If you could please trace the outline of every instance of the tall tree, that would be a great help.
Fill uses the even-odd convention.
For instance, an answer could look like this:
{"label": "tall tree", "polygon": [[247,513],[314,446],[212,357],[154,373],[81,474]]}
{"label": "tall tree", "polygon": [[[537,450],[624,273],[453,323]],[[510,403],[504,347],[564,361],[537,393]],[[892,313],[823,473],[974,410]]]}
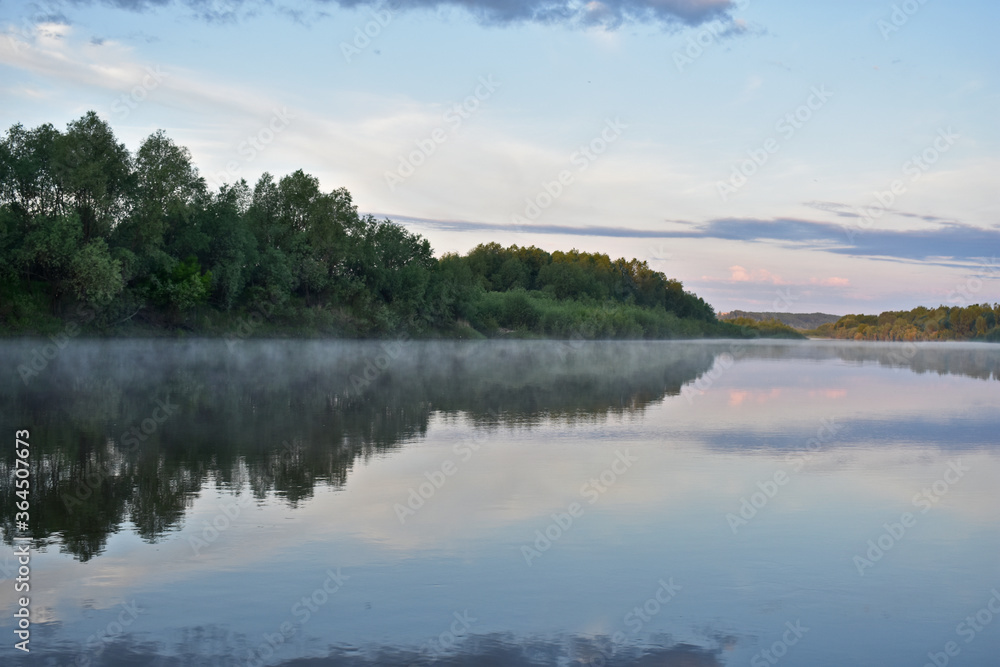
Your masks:
{"label": "tall tree", "polygon": [[134,164],[135,183],[134,201],[128,221],[121,226],[122,244],[137,253],[152,248],[160,247],[171,219],[189,216],[196,199],[206,191],[205,182],[193,165],[188,149],[179,146],[166,136],[163,130],[159,130],[146,138],[136,154]]}
{"label": "tall tree", "polygon": [[59,188],[80,217],[85,244],[93,238],[107,238],[114,227],[124,219],[128,212],[133,180],[131,155],[124,145],[118,142],[110,126],[91,110],[81,118],[68,124],[67,132],[56,138],[52,169]]}

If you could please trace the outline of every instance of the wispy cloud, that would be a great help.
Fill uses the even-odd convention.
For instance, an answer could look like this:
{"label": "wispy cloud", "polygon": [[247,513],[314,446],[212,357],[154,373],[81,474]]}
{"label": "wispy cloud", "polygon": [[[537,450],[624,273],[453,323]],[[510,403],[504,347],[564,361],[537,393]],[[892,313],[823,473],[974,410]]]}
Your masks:
{"label": "wispy cloud", "polygon": [[[926,261],[946,259],[967,262],[988,257],[1000,246],[1000,228],[983,228],[952,222],[945,222],[932,229],[906,230],[869,230],[858,234],[856,228],[838,224],[790,218],[764,219],[725,218],[712,220],[683,231],[667,231],[659,235],[665,238],[709,238],[749,242],[774,243],[794,247],[806,247],[850,256],[879,257]],[[852,236],[845,233],[850,229],[856,230]]]}
{"label": "wispy cloud", "polygon": [[[520,233],[559,234],[574,236],[599,236],[623,238],[694,239],[714,239],[752,243],[764,243],[786,247],[816,250],[851,256],[927,262],[944,266],[964,267],[992,256],[1000,246],[1000,228],[981,228],[953,222],[945,222],[932,229],[910,230],[870,230],[848,236],[845,231],[852,228],[839,224],[790,218],[764,219],[722,218],[699,223],[672,220],[671,229],[662,230],[621,227],[547,225],[535,224],[518,226],[490,223],[422,219],[390,216],[399,221],[450,231],[516,231]],[[731,267],[745,272],[747,281],[780,283],[777,276],[737,267]],[[846,286],[846,278],[828,277],[815,284],[834,286]]]}
{"label": "wispy cloud", "polygon": [[[467,12],[483,25],[502,26],[527,23],[564,25],[578,27],[598,26],[607,29],[615,29],[627,23],[643,23],[697,25],[719,19],[731,21],[729,13],[737,4],[732,0],[432,0],[327,0],[312,0],[302,5],[312,10],[295,9],[294,16],[301,22],[307,15],[320,16],[330,4],[349,9],[359,7],[390,8],[394,11],[457,9]],[[273,3],[264,0],[181,0],[198,18],[210,22],[230,22],[258,12]],[[103,0],[103,4],[138,12],[148,11],[171,4],[172,0]],[[90,3],[97,4],[98,0],[79,0],[79,4]]]}

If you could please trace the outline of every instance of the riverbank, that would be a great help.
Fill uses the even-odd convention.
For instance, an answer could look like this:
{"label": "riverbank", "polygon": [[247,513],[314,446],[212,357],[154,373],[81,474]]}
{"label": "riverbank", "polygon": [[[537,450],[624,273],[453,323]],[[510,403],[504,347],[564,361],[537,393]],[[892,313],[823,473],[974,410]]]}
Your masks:
{"label": "riverbank", "polygon": [[57,337],[167,338],[188,337],[223,338],[295,338],[380,339],[404,337],[414,339],[484,339],[507,338],[540,339],[621,339],[776,338],[805,339],[802,334],[781,325],[748,321],[733,322],[680,317],[662,308],[650,308],[614,302],[597,303],[554,299],[544,293],[514,292],[484,294],[466,318],[432,322],[380,323],[343,307],[289,303],[278,305],[262,303],[248,309],[221,311],[201,306],[179,318],[140,308],[116,322],[96,307],[77,304],[64,308],[60,317],[40,308],[26,309],[0,323],[0,337]]}

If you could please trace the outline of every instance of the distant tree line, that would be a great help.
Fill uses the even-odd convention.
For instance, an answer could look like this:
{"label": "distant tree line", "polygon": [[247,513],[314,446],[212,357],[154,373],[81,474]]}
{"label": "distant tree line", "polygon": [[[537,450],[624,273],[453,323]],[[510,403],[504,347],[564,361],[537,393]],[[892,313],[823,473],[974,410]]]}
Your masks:
{"label": "distant tree line", "polygon": [[740,328],[718,322],[710,305],[646,263],[573,250],[550,253],[535,247],[480,245],[464,256],[448,254],[436,259],[427,240],[390,221],[359,214],[348,190],[321,191],[318,179],[300,170],[278,179],[266,172],[252,187],[244,180],[211,190],[192,163],[190,152],[157,130],[133,153],[117,140],[109,124],[90,111],[61,131],[49,124],[30,129],[14,124],[0,142],[0,328],[8,333],[49,333],[76,319],[95,332],[187,331],[223,335],[252,312],[258,332],[377,336],[407,332],[417,335],[497,335],[509,332],[588,337],[656,337],[742,334]]}
{"label": "distant tree line", "polygon": [[736,310],[718,315],[721,320],[732,321],[743,318],[760,321],[776,320],[795,329],[804,330],[813,329],[823,324],[836,322],[841,316],[822,313],[756,312]]}
{"label": "distant tree line", "polygon": [[848,315],[831,324],[824,324],[809,332],[811,335],[842,339],[882,341],[956,341],[975,340],[1000,342],[1000,304],[984,304],[963,307],[940,306],[935,309],[920,306],[909,311],[887,311],[877,315]]}
{"label": "distant tree line", "polygon": [[777,338],[802,339],[807,338],[804,334],[780,320],[776,318],[761,319],[746,317],[727,318],[724,320],[747,331],[755,331],[760,337]]}

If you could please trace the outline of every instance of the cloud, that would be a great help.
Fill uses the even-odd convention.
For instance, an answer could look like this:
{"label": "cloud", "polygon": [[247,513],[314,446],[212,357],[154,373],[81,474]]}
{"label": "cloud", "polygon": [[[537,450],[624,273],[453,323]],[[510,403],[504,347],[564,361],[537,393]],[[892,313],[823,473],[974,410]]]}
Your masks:
{"label": "cloud", "polygon": [[[837,202],[819,201],[804,202],[805,206],[811,208],[834,214],[838,217],[844,217],[858,219],[862,217],[857,208]],[[955,220],[931,215],[910,213],[896,209],[887,209],[886,212],[900,217],[917,219],[928,222],[956,222]]]}
{"label": "cloud", "polygon": [[398,223],[407,223],[447,231],[508,232],[546,234],[557,234],[577,236],[591,236],[629,238],[665,238],[669,234],[656,230],[603,226],[573,226],[531,223],[526,225],[505,224],[455,220],[439,220],[375,212],[370,212],[378,218],[387,217]]}
{"label": "cloud", "polygon": [[850,280],[846,278],[836,277],[821,278],[823,279],[812,277],[809,283],[826,286],[841,287],[846,287],[850,285]]}
{"label": "cloud", "polygon": [[[328,115],[284,106],[283,101],[268,91],[205,78],[198,73],[178,67],[163,68],[157,63],[137,61],[131,47],[111,39],[103,39],[100,45],[74,37],[75,28],[62,24],[46,24],[35,27],[26,38],[15,31],[0,32],[0,65],[34,74],[44,82],[40,90],[19,88],[8,92],[22,96],[41,96],[68,89],[89,100],[89,106],[114,124],[124,121],[138,105],[154,105],[161,109],[178,109],[194,118],[187,143],[181,140],[195,155],[210,158],[198,165],[212,186],[246,177],[253,181],[253,171],[265,169],[265,159],[254,160],[238,150],[241,141],[269,127],[276,113],[291,119],[287,129],[266,148],[266,165],[299,163],[303,158],[328,159],[328,145],[337,145],[345,155],[353,156],[352,166],[384,156],[386,149],[377,143],[384,132],[383,117],[373,116],[361,124],[332,119]],[[222,169],[239,157],[235,173]],[[142,98],[134,97],[137,89],[145,92]]]}
{"label": "cloud", "polygon": [[667,238],[717,239],[736,241],[777,243],[792,247],[803,247],[851,256],[889,258],[912,261],[931,262],[949,266],[979,261],[992,257],[1000,246],[1000,228],[982,228],[954,222],[945,222],[934,228],[915,230],[864,229],[857,223],[838,224],[791,218],[759,219],[745,218],[722,218],[695,225],[690,230],[661,232],[660,237]]}
{"label": "cloud", "polygon": [[[513,232],[521,234],[533,234],[662,240],[660,248],[669,248],[669,239],[716,239],[726,241],[763,244],[797,250],[806,250],[913,265],[936,266],[971,271],[985,279],[1000,280],[995,266],[1000,258],[1000,227],[983,228],[957,223],[944,223],[935,228],[918,230],[861,229],[856,222],[840,224],[791,218],[761,219],[723,218],[698,223],[681,220],[669,220],[670,229],[659,229],[601,226],[579,226],[532,223],[523,225],[452,220],[438,220],[372,212],[378,217],[387,217],[397,222],[435,230],[465,232]],[[849,279],[836,276],[814,277],[807,283],[788,283],[781,277],[762,269],[752,271],[735,265],[724,282],[751,284],[810,284],[822,287],[840,288],[852,286]]]}
{"label": "cloud", "polygon": [[[524,23],[559,24],[577,27],[599,26],[610,30],[627,23],[643,23],[697,25],[719,19],[730,22],[729,12],[738,4],[732,0],[435,0],[327,0],[311,0],[307,3],[321,14],[324,8],[334,5],[347,9],[362,7],[377,8],[391,8],[394,12],[422,9],[460,9],[471,15],[481,24],[491,26],[504,26]],[[261,7],[272,4],[264,0],[180,0],[199,17],[207,22],[228,22],[257,12]],[[171,0],[103,0],[104,4],[133,11],[144,12],[171,4]],[[305,15],[297,10],[299,19]],[[79,0],[94,2],[99,0]]]}
{"label": "cloud", "polygon": [[[429,8],[427,9],[458,8],[471,14],[483,25],[508,25],[520,23],[559,24],[578,26],[598,26],[613,29],[625,23],[651,23],[696,25],[718,19],[728,19],[729,11],[736,7],[734,0],[593,0],[586,2],[579,0],[412,0],[407,2],[391,2],[387,4],[400,9]],[[336,4],[348,8],[359,6],[377,6],[381,3],[370,0],[331,0]]]}
{"label": "cloud", "polygon": [[750,279],[749,275],[743,267],[737,265],[730,267],[731,275],[731,280],[736,281],[749,281]]}
{"label": "cloud", "polygon": [[[262,8],[273,6],[281,13],[288,12],[269,0],[180,0],[197,18],[208,23],[232,23],[256,15]],[[81,5],[94,5],[101,4],[120,9],[142,13],[156,10],[173,4],[175,0],[72,0],[72,4]],[[321,7],[327,3],[320,1],[311,0],[311,4]]]}
{"label": "cloud", "polygon": [[693,239],[715,239],[741,242],[772,243],[795,248],[805,248],[852,256],[887,258],[912,261],[929,261],[948,266],[966,266],[992,257],[1000,246],[1000,228],[981,228],[954,222],[944,223],[933,229],[911,230],[895,230],[863,229],[855,223],[839,224],[791,218],[760,219],[748,218],[721,218],[700,223],[672,220],[672,229],[664,230],[598,226],[569,226],[544,224],[512,225],[463,221],[447,221],[388,215],[395,220],[451,231],[515,231],[521,233],[560,234],[579,236],[600,236],[624,238]]}
{"label": "cloud", "polygon": [[778,276],[765,269],[759,269],[751,271],[747,271],[744,267],[737,265],[729,267],[731,273],[730,280],[734,282],[746,282],[769,283],[779,285],[789,284]]}

